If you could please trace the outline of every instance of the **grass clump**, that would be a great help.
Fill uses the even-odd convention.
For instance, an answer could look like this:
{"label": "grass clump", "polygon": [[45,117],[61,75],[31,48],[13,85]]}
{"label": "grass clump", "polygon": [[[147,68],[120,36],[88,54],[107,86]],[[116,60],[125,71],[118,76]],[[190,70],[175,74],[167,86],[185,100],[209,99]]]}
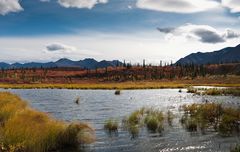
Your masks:
{"label": "grass clump", "polygon": [[164,129],[164,120],[173,119],[173,118],[174,117],[170,118],[170,111],[169,114],[169,118],[161,111],[157,109],[151,108],[142,108],[138,110],[137,110],[132,113],[123,121],[125,125],[130,133],[131,134],[135,136],[139,133],[139,129],[143,127],[146,127],[148,131],[152,132],[156,132],[161,133]]}
{"label": "grass clump", "polygon": [[236,96],[240,96],[240,88],[228,88],[222,89],[213,88],[205,90],[203,94],[208,95],[229,95]]}
{"label": "grass clump", "polygon": [[121,91],[120,90],[116,90],[115,93],[115,95],[120,95],[121,93]]}
{"label": "grass clump", "polygon": [[110,119],[106,121],[104,125],[104,129],[110,132],[114,132],[118,131],[118,122],[111,119]]}
{"label": "grass clump", "polygon": [[192,87],[188,87],[187,89],[187,93],[197,93],[197,89],[191,86]]}
{"label": "grass clump", "polygon": [[28,107],[27,103],[23,101],[17,96],[10,93],[4,92],[0,92],[0,114],[1,120],[0,133],[0,139],[1,147],[0,151],[17,152],[44,152],[57,150],[66,148],[69,144],[72,147],[77,147],[81,144],[86,144],[90,143],[94,141],[94,131],[89,125],[82,123],[78,123],[68,124],[64,122],[56,120],[50,117],[46,114],[32,109]]}
{"label": "grass clump", "polygon": [[167,116],[167,120],[169,125],[172,126],[173,121],[174,117],[174,114],[169,110],[168,109]]}
{"label": "grass clump", "polygon": [[240,152],[240,146],[239,145],[237,146],[233,149],[230,150],[230,152]]}
{"label": "grass clump", "polygon": [[181,119],[181,123],[185,126],[187,130],[192,131],[197,131],[199,128],[201,131],[205,131],[207,129],[214,129],[214,130],[219,132],[221,135],[226,136],[232,135],[235,132],[239,132],[240,110],[238,109],[223,107],[221,106],[223,105],[212,103],[206,103],[204,104],[197,104],[185,105],[181,108],[184,112],[184,114]]}

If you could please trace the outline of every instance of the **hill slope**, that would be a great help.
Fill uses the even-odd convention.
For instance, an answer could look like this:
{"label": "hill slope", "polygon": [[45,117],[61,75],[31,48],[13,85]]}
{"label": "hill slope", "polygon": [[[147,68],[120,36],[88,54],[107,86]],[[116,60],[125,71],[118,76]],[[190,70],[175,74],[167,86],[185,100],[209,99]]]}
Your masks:
{"label": "hill slope", "polygon": [[177,64],[183,64],[181,65],[188,64],[199,64],[197,65],[204,64],[210,64],[225,63],[229,63],[240,62],[240,43],[238,46],[234,47],[228,47],[217,51],[204,53],[199,52],[197,53],[193,53],[183,58],[182,58],[175,63]]}
{"label": "hill slope", "polygon": [[102,68],[109,67],[114,67],[122,64],[120,61],[116,60],[110,61],[106,61],[104,60],[99,62],[93,59],[86,59],[78,61],[73,61],[69,59],[63,58],[55,62],[39,63],[35,62],[23,63],[25,64],[18,63],[10,64],[2,62],[0,62],[0,68],[8,69],[11,68],[17,68],[15,69],[24,68],[41,68],[41,67],[45,68],[62,67],[67,68],[71,67],[75,68],[90,69]]}

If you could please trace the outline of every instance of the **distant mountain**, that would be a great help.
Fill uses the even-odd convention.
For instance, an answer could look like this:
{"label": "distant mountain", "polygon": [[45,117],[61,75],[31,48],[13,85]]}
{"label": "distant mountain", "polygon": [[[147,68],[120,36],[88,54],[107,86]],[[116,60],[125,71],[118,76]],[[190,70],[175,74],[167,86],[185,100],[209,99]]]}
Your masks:
{"label": "distant mountain", "polygon": [[0,68],[8,69],[11,68],[39,68],[43,67],[44,68],[61,67],[71,67],[87,69],[92,69],[110,67],[114,67],[122,64],[123,63],[117,60],[109,61],[104,60],[99,62],[93,59],[88,58],[83,60],[77,61],[73,61],[69,59],[65,58],[63,58],[55,62],[40,63],[36,62],[31,62],[22,64],[20,63],[9,64],[4,62],[0,62]]}
{"label": "distant mountain", "polygon": [[183,64],[181,65],[188,64],[199,64],[197,65],[204,64],[210,64],[227,63],[240,62],[240,43],[238,46],[234,47],[228,47],[217,51],[204,53],[199,52],[197,53],[193,53],[183,58],[182,58],[175,63],[177,64]]}

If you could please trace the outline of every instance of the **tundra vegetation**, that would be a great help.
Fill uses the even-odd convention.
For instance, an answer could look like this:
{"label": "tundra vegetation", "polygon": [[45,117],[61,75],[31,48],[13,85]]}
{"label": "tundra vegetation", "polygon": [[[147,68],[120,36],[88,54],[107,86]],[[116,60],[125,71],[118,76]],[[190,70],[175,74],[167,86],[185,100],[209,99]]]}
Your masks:
{"label": "tundra vegetation", "polygon": [[210,103],[206,103],[204,104],[198,104],[184,105],[180,108],[184,113],[180,121],[183,125],[188,131],[200,131],[204,133],[205,131],[212,130],[217,131],[220,135],[225,136],[230,136],[234,134],[235,133],[239,133],[239,129],[240,123],[239,125],[240,119],[240,109],[233,108],[229,107],[224,107],[220,104]]}
{"label": "tundra vegetation", "polygon": [[239,63],[234,64],[196,65],[175,65],[171,64],[161,65],[135,65],[125,64],[113,67],[95,69],[95,70],[76,68],[42,68],[0,69],[0,88],[17,88],[21,89],[44,88],[55,88],[62,89],[60,88],[75,89],[114,89],[112,90],[120,89],[146,89],[169,88],[185,88],[191,85],[194,86],[200,85],[215,86],[223,86],[240,87],[240,81],[239,77],[240,73]]}
{"label": "tundra vegetation", "polygon": [[43,152],[54,151],[71,148],[75,148],[78,149],[80,145],[91,144],[95,139],[95,132],[93,128],[87,124],[79,122],[69,124],[61,121],[55,120],[45,113],[37,111],[29,107],[28,104],[17,96],[7,92],[0,92],[0,152]]}

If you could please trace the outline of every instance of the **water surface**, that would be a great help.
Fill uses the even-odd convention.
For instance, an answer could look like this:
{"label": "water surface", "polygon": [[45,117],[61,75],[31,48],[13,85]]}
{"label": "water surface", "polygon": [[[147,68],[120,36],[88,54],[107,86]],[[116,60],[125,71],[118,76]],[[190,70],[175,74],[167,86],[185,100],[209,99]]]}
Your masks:
{"label": "water surface", "polygon": [[[208,152],[209,151],[228,152],[230,148],[240,142],[239,136],[225,138],[221,137],[215,132],[209,132],[203,135],[198,133],[190,133],[186,131],[179,122],[180,115],[179,108],[182,104],[199,103],[206,101],[206,100],[236,107],[240,106],[240,97],[222,96],[199,96],[191,94],[187,94],[185,88],[181,94],[178,89],[166,89],[144,90],[127,90],[121,91],[121,95],[118,96],[114,95],[114,90],[78,90],[56,89],[34,89],[28,90],[16,89],[9,89],[8,91],[19,95],[24,99],[28,101],[32,107],[44,112],[51,114],[55,118],[67,121],[82,121],[90,123],[96,130],[97,141],[93,144],[86,148],[86,151],[97,152],[173,152],[181,151],[185,152],[200,151]],[[133,139],[127,131],[121,128],[118,133],[110,135],[103,130],[104,122],[111,117],[120,121],[132,112],[143,107],[153,107],[158,108],[165,112],[171,110],[176,116],[172,127],[167,127],[161,135],[150,133],[143,129],[137,138]],[[78,106],[74,101],[80,96],[80,102]]]}

